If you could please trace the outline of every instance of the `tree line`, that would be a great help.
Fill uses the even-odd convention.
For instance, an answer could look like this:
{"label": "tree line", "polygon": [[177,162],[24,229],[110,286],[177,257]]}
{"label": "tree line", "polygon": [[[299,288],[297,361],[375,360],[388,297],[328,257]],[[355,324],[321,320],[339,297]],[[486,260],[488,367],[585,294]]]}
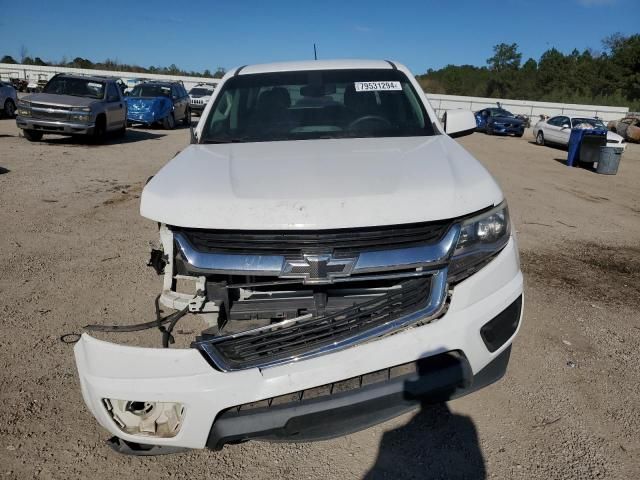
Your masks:
{"label": "tree line", "polygon": [[450,65],[438,70],[429,69],[426,73],[416,76],[424,90],[431,93],[540,101],[617,106],[627,106],[633,111],[640,111],[640,34],[628,36],[615,34],[602,40],[603,50],[598,52],[590,49],[581,52],[575,49],[570,54],[564,54],[554,48],[545,51],[538,61],[530,58],[522,64],[522,56],[516,43],[502,43],[493,47],[493,56],[487,59],[487,65],[481,67],[470,65]]}
{"label": "tree line", "polygon": [[120,71],[144,74],[146,73],[172,75],[189,76],[213,78],[220,78],[226,73],[224,68],[219,67],[213,72],[206,68],[203,72],[182,70],[174,64],[167,67],[153,66],[145,67],[121,63],[116,60],[108,59],[102,62],[95,63],[88,59],[77,57],[70,61],[65,58],[58,62],[52,61],[45,61],[38,57],[30,57],[23,46],[19,62],[10,55],[5,55],[0,59],[0,63],[33,65],[42,66],[53,66],[115,71]]}

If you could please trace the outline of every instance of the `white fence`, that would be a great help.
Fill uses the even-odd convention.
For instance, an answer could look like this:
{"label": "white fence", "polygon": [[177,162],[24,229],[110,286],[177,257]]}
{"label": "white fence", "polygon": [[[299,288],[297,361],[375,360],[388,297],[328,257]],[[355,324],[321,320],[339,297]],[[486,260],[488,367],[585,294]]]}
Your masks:
{"label": "white fence", "polygon": [[47,80],[57,73],[69,73],[87,75],[107,76],[120,78],[127,84],[143,79],[171,81],[182,81],[187,90],[199,83],[217,84],[221,80],[204,77],[197,77],[173,75],[166,75],[147,73],[139,73],[104,70],[84,69],[54,66],[42,66],[0,63],[0,79],[7,81],[12,78],[17,78],[26,80],[34,83],[40,80]]}
{"label": "white fence", "polygon": [[530,116],[533,125],[541,115],[553,116],[562,114],[571,115],[579,115],[589,117],[597,116],[605,121],[620,119],[629,111],[628,107],[599,106],[556,103],[521,100],[501,99],[477,97],[469,97],[427,93],[426,95],[439,117],[446,110],[461,109],[477,111],[487,107],[495,107],[498,101],[501,106],[515,114],[524,114]]}

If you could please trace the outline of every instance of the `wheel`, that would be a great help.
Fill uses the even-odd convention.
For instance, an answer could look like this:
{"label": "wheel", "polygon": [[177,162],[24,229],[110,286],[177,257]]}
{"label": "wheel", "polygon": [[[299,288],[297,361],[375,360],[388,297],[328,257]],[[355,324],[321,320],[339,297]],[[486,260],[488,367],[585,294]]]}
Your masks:
{"label": "wheel", "polygon": [[175,128],[175,118],[173,113],[170,113],[168,116],[163,119],[162,124],[163,122],[163,127],[168,130],[171,130]]}
{"label": "wheel", "polygon": [[493,133],[493,132],[489,124],[487,124],[486,129],[486,134],[488,135],[492,135]]}
{"label": "wheel", "polygon": [[7,99],[4,104],[3,113],[9,118],[13,118],[15,115],[16,107],[14,101],[11,99]]}
{"label": "wheel", "polygon": [[524,132],[520,133],[517,133],[515,136],[519,138],[523,137]]}
{"label": "wheel", "polygon": [[545,141],[543,132],[541,131],[539,131],[536,137],[536,144],[543,146],[545,145]]}
{"label": "wheel", "polygon": [[93,133],[91,140],[95,143],[101,143],[104,139],[106,135],[106,121],[104,116],[99,116],[96,121]]}
{"label": "wheel", "polygon": [[183,121],[183,125],[185,126],[189,126],[191,123],[191,110],[188,106],[185,111],[185,115]]}
{"label": "wheel", "polygon": [[41,140],[43,136],[43,133],[38,131],[26,129],[23,132],[23,133],[26,139],[32,142],[36,142]]}

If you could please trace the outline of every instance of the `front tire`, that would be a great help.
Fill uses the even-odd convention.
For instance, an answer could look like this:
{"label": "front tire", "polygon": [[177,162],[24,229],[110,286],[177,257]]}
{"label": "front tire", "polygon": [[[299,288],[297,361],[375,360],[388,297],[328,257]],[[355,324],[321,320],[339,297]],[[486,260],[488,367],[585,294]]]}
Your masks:
{"label": "front tire", "polygon": [[489,135],[493,135],[493,132],[491,126],[488,124],[487,123],[486,130],[486,134]]}
{"label": "front tire", "polygon": [[543,132],[541,131],[539,131],[536,137],[536,144],[542,146],[546,145],[545,144],[545,141]]}
{"label": "front tire", "polygon": [[8,117],[9,118],[14,118],[16,109],[16,105],[12,99],[7,99],[4,104],[3,111],[4,115]]}
{"label": "front tire", "polygon": [[168,116],[163,119],[163,125],[164,129],[169,130],[171,130],[175,128],[175,118],[173,113],[170,113]]}
{"label": "front tire", "polygon": [[43,133],[38,131],[28,129],[24,129],[23,133],[26,139],[31,142],[36,142],[41,140],[43,136]]}
{"label": "front tire", "polygon": [[104,116],[99,116],[96,121],[93,133],[91,139],[93,143],[102,143],[106,135],[106,120]]}
{"label": "front tire", "polygon": [[183,125],[185,126],[189,126],[191,123],[191,109],[187,107],[185,111],[185,115],[183,121]]}

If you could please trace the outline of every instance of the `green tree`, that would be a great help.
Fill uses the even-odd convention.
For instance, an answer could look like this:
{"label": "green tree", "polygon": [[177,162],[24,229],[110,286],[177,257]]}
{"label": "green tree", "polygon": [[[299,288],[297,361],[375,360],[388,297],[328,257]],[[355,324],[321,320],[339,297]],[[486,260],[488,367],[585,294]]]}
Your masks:
{"label": "green tree", "polygon": [[492,58],[486,59],[490,69],[496,72],[514,71],[519,69],[522,56],[522,54],[518,52],[518,47],[517,43],[508,44],[504,43],[501,43],[493,47],[494,54]]}
{"label": "green tree", "polygon": [[0,60],[0,63],[15,64],[19,63],[11,56],[9,55],[4,55]]}

